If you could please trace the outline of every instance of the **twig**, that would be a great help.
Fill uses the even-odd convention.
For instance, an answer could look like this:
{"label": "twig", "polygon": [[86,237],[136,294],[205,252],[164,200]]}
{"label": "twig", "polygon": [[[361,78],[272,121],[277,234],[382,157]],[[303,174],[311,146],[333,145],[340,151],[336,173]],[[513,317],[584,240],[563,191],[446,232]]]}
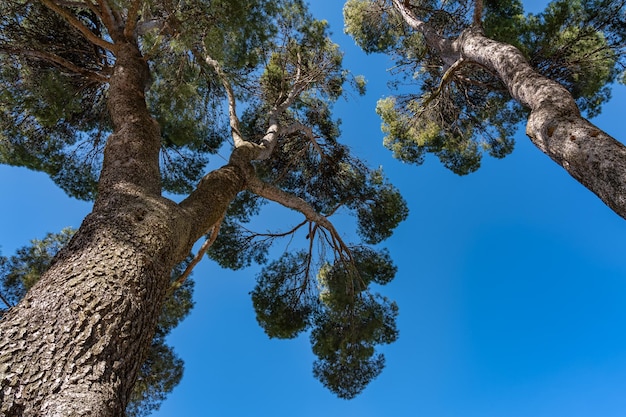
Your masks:
{"label": "twig", "polygon": [[0,293],[0,298],[6,306],[10,308],[14,306]]}

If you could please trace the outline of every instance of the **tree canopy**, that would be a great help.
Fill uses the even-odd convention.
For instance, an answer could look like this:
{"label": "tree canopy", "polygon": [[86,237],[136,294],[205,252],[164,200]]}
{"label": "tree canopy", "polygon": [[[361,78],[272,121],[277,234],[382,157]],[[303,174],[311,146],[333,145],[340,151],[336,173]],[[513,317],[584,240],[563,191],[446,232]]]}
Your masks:
{"label": "tree canopy", "polygon": [[[95,236],[105,236],[116,227],[125,237],[112,236],[110,251],[123,239],[144,259],[157,259],[147,249],[169,230],[189,230],[190,239],[173,242],[167,258],[180,262],[197,239],[207,235],[208,256],[224,267],[235,269],[269,261],[272,242],[299,234],[303,246],[267,264],[252,295],[259,322],[270,337],[290,338],[309,329],[313,351],[318,357],[312,373],[339,397],[352,398],[381,372],[384,360],[374,347],[396,340],[396,304],[373,292],[371,284],[386,284],[396,273],[388,253],[378,246],[407,215],[406,203],[380,170],[371,169],[340,142],[340,122],[332,117],[332,104],[349,90],[364,92],[364,81],[342,68],[342,54],[328,36],[327,22],[314,19],[300,0],[193,1],[31,1],[9,0],[0,4],[0,57],[1,63],[0,162],[43,171],[72,197],[95,201],[94,210],[56,258],[51,257],[69,234],[51,235],[5,261],[4,282],[11,306],[36,280],[38,289],[50,284],[54,271],[39,277],[47,267],[63,269],[63,260],[86,249]],[[188,271],[167,279],[174,295],[165,301],[147,359],[142,366],[131,401],[137,413],[153,407],[180,378],[181,364],[162,339],[190,309]],[[246,227],[266,199],[300,213],[305,218],[281,232],[255,232]],[[358,240],[350,244],[332,223],[332,215],[354,215]],[[170,227],[161,220],[142,232],[118,223],[138,224],[161,214],[179,223]],[[217,169],[208,162],[218,151],[230,153],[229,163]],[[7,321],[17,318],[22,302],[3,316]],[[161,198],[161,190],[172,196],[181,203]],[[19,399],[6,405],[12,413],[18,406]],[[112,271],[111,280],[125,284]]]}
{"label": "tree canopy", "polygon": [[[514,148],[513,134],[521,121],[528,118],[532,107],[511,92],[518,89],[492,66],[474,57],[464,45],[470,31],[479,31],[487,38],[499,42],[502,52],[505,45],[514,46],[537,73],[564,86],[575,100],[580,110],[588,117],[596,116],[610,96],[611,83],[625,81],[624,26],[625,4],[622,0],[554,1],[540,14],[526,14],[521,0],[424,1],[348,0],[344,9],[346,30],[366,53],[385,53],[393,57],[397,94],[380,100],[376,109],[382,120],[385,146],[392,150],[396,157],[407,162],[421,164],[428,153],[436,155],[445,167],[460,175],[478,170],[484,153],[500,159],[510,153]],[[492,53],[483,47],[482,54]]]}

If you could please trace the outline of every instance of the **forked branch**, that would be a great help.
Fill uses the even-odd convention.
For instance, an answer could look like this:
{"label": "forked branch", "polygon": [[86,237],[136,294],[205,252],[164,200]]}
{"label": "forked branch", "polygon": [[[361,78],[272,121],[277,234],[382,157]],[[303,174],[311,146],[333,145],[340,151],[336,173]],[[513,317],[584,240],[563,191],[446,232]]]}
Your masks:
{"label": "forked branch", "polygon": [[310,221],[318,225],[329,232],[332,238],[329,242],[337,251],[340,255],[351,259],[351,254],[349,248],[343,241],[333,224],[324,216],[319,213],[303,199],[282,190],[272,185],[266,183],[255,177],[249,179],[247,185],[249,190],[262,197],[280,204],[286,207],[297,211],[301,213]]}

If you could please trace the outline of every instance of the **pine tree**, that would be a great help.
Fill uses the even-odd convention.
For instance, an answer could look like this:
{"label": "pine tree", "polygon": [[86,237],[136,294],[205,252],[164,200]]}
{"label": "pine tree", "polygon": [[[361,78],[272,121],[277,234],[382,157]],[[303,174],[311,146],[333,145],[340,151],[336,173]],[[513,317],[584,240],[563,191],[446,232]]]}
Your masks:
{"label": "pine tree", "polygon": [[478,170],[483,153],[502,159],[514,149],[513,134],[522,120],[527,120],[526,133],[537,147],[598,196],[617,214],[626,218],[626,147],[587,120],[600,112],[602,104],[609,100],[611,83],[625,81],[624,60],[626,4],[623,0],[554,0],[540,15],[525,14],[520,0],[460,0],[456,1],[398,0],[348,0],[344,9],[346,30],[364,51],[385,53],[394,56],[399,83],[413,83],[416,87],[379,101],[377,111],[382,118],[385,144],[400,160],[421,164],[427,153],[434,153],[447,168],[460,175]]}
{"label": "pine tree", "polygon": [[[93,210],[20,302],[4,314],[0,326],[0,412],[7,416],[63,415],[116,416],[124,414],[153,343],[159,335],[159,317],[172,292],[185,283],[188,270],[172,283],[172,270],[189,255],[196,241],[207,239],[190,264],[195,264],[209,247],[208,255],[224,267],[238,268],[267,260],[272,241],[302,234],[303,249],[270,263],[261,274],[253,298],[259,321],[270,337],[290,337],[310,328],[314,352],[319,356],[313,374],[341,397],[353,397],[382,370],[383,360],[374,347],[395,340],[396,304],[371,292],[370,283],[387,283],[396,272],[387,253],[377,247],[407,215],[405,203],[380,170],[371,170],[339,142],[339,123],[331,115],[332,105],[350,84],[362,89],[362,82],[342,68],[341,52],[328,38],[326,23],[312,18],[302,1],[230,0],[173,2],[168,0],[30,1],[8,0],[1,3],[0,48],[1,72],[0,161],[45,172],[70,196],[94,201]],[[294,210],[303,220],[280,233],[254,233],[245,226],[267,200]],[[338,212],[354,214],[360,242],[347,243],[330,220]],[[230,154],[226,165],[208,168],[208,158],[219,150]],[[164,197],[163,192],[178,194],[175,199]]]}

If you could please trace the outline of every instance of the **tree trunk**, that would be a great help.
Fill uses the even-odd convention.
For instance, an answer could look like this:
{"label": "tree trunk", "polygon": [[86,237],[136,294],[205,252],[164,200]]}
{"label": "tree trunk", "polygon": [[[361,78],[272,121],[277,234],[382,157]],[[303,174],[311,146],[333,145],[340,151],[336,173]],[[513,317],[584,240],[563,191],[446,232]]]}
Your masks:
{"label": "tree trunk", "polygon": [[241,158],[207,175],[193,194],[180,206],[160,196],[159,152],[160,148],[159,127],[148,113],[143,93],[149,74],[148,68],[134,43],[125,43],[116,52],[116,65],[109,88],[109,108],[115,132],[108,138],[98,194],[94,207],[66,248],[61,251],[48,271],[16,307],[7,312],[0,325],[0,415],[5,416],[49,416],[62,417],[85,416],[123,416],[138,370],[151,340],[164,298],[169,287],[171,268],[188,254],[192,244],[220,218],[236,194],[244,188],[246,176],[250,174],[249,160]]}
{"label": "tree trunk", "polygon": [[513,98],[531,110],[527,125],[526,133],[538,148],[566,170],[577,180],[594,193],[615,212],[626,219],[626,147],[621,143],[581,116],[580,112],[571,94],[560,84],[540,74],[531,67],[519,50],[510,45],[498,42],[486,37],[479,31],[469,29],[460,38],[458,47],[464,59],[478,63],[497,73]]}

